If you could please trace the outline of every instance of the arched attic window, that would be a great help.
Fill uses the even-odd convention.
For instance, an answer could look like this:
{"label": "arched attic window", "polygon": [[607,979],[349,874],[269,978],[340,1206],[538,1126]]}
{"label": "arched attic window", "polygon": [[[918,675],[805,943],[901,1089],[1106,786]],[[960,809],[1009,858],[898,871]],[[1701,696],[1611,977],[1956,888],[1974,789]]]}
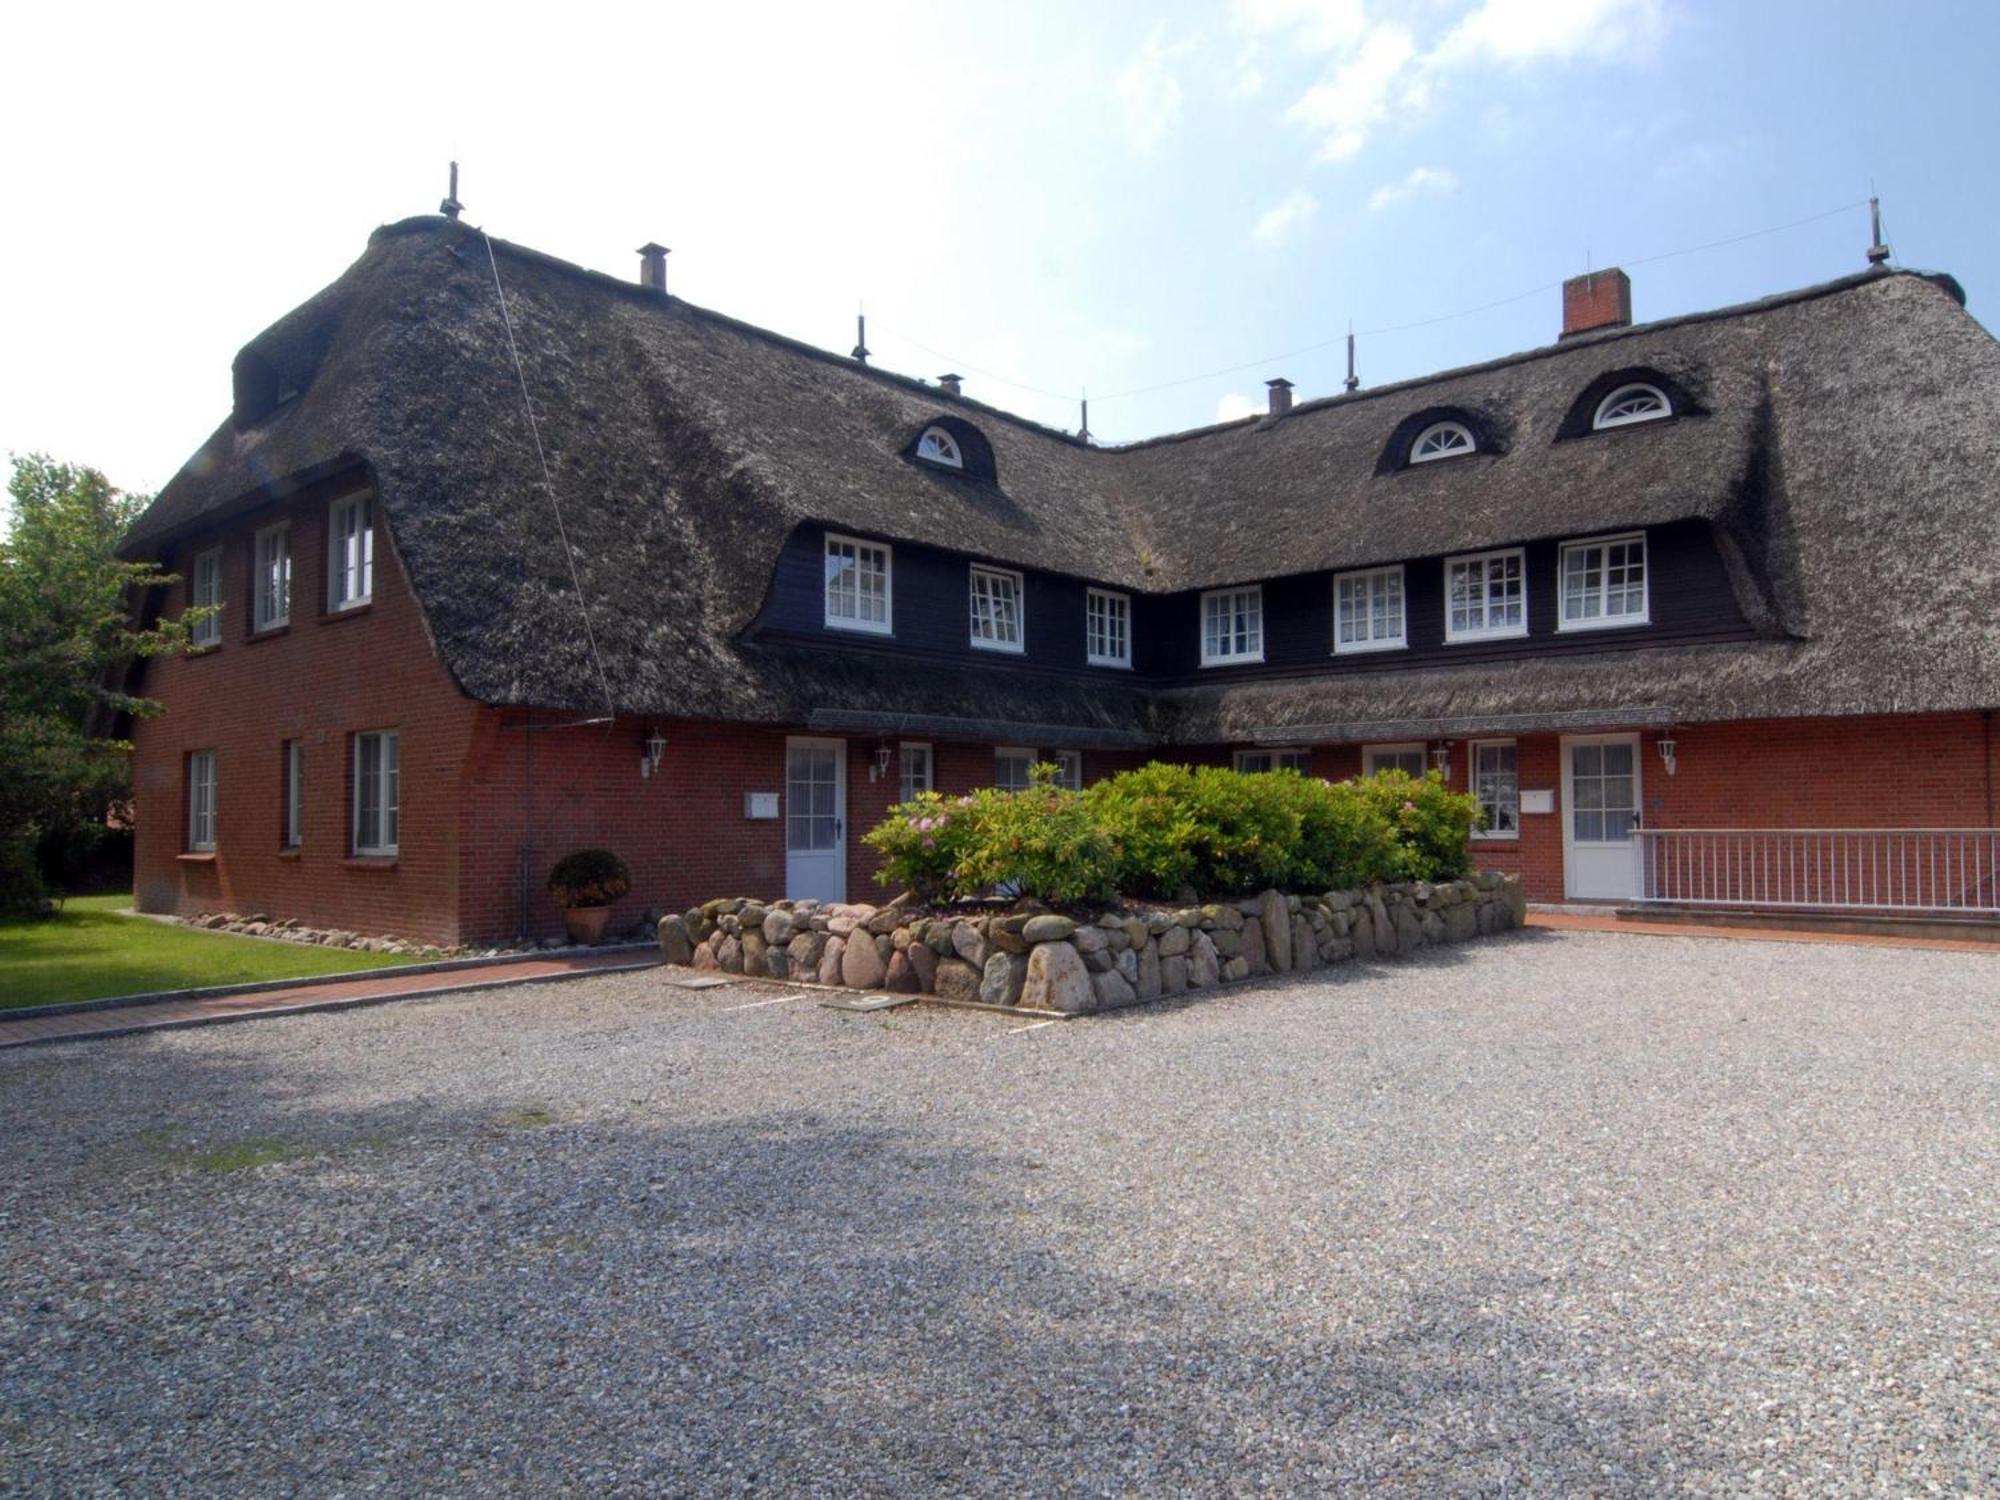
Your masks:
{"label": "arched attic window", "polygon": [[941,427],[931,426],[922,433],[916,446],[915,455],[919,459],[945,467],[962,470],[965,466],[963,453],[956,438]]}
{"label": "arched attic window", "polygon": [[1592,424],[1594,430],[1598,430],[1664,419],[1673,415],[1673,407],[1668,397],[1656,386],[1644,383],[1621,385],[1604,398],[1597,408]]}
{"label": "arched attic window", "polygon": [[1409,462],[1413,464],[1431,462],[1474,453],[1478,447],[1476,437],[1465,424],[1454,421],[1440,421],[1427,426],[1417,435],[1409,450]]}

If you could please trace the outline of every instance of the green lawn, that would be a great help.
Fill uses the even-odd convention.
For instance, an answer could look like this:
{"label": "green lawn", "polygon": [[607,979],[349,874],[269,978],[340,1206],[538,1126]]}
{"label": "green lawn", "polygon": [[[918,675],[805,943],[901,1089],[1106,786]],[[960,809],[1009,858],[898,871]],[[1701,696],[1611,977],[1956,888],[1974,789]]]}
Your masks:
{"label": "green lawn", "polygon": [[118,914],[132,905],[128,894],[72,898],[52,921],[0,922],[0,1009],[158,991],[334,974],[415,962],[415,957],[282,943],[204,931]]}

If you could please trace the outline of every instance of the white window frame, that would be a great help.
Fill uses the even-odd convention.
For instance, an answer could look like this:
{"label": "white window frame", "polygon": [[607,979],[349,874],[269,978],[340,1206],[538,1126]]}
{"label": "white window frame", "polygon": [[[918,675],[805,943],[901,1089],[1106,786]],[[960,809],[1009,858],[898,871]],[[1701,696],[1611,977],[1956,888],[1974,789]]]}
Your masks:
{"label": "white window frame", "polygon": [[[824,624],[827,628],[887,635],[893,633],[893,547],[889,544],[828,531],[824,538],[822,557],[822,592]],[[863,619],[860,613],[865,597],[862,586],[866,570],[863,559],[864,553],[877,553],[880,557],[882,620]],[[831,565],[837,558],[844,564],[851,564],[854,571],[853,600],[856,614],[850,616],[835,613],[835,573]]]}
{"label": "white window frame", "polygon": [[304,746],[301,740],[293,739],[285,742],[285,823],[282,846],[286,849],[297,849],[303,845],[304,778]]}
{"label": "white window frame", "polygon": [[[1407,648],[1408,592],[1404,566],[1399,564],[1335,575],[1333,582],[1333,652],[1338,655],[1358,654]],[[1344,642],[1341,638],[1343,589],[1351,585],[1366,585],[1372,593],[1375,580],[1389,578],[1396,580],[1397,608],[1396,634],[1392,637],[1372,638],[1364,641]],[[1372,598],[1363,601],[1364,619],[1373,628]]]}
{"label": "white window frame", "polygon": [[[1399,756],[1416,755],[1421,763],[1417,776],[1425,775],[1429,769],[1429,752],[1426,742],[1399,742],[1364,745],[1362,753],[1363,776],[1372,775],[1385,768],[1377,764],[1378,760]],[[1385,769],[1402,769],[1391,765]]]}
{"label": "white window frame", "polygon": [[[1092,587],[1087,589],[1086,608],[1086,660],[1089,665],[1128,669],[1133,665],[1133,643],[1130,594]],[[1100,635],[1106,646],[1122,646],[1122,654],[1113,650],[1099,650],[1098,643]],[[1097,616],[1101,605],[1104,626],[1100,632]]]}
{"label": "white window frame", "polygon": [[[1422,430],[1411,443],[1408,460],[1411,465],[1441,461],[1473,454],[1478,451],[1477,440],[1471,429],[1461,422],[1447,420],[1433,423]],[[1452,433],[1463,439],[1460,444],[1439,450],[1424,451],[1425,443],[1434,438],[1442,439]]]}
{"label": "white window frame", "polygon": [[374,560],[374,522],[372,496],[364,494],[341,497],[329,505],[326,554],[328,563],[327,608],[329,615],[371,604]]}
{"label": "white window frame", "polygon": [[[351,738],[352,786],[351,853],[356,857],[392,857],[399,853],[400,831],[400,733],[395,729],[356,732]],[[378,746],[375,771],[375,827],[364,827],[364,815],[369,806],[364,794],[368,773],[365,763],[364,744],[373,740]]]}
{"label": "white window frame", "polygon": [[[1615,534],[1566,542],[1559,547],[1557,577],[1558,607],[1558,631],[1567,632],[1628,628],[1650,624],[1650,553],[1645,532],[1641,531]],[[1568,566],[1571,552],[1599,549],[1636,542],[1639,548],[1640,577],[1640,606],[1637,613],[1570,618],[1571,599],[1568,587]],[[1601,607],[1609,599],[1609,564],[1603,561],[1599,567],[1598,599]]]}
{"label": "white window frame", "polygon": [[[1603,430],[1667,419],[1674,415],[1673,403],[1666,393],[1656,386],[1645,382],[1631,382],[1618,387],[1601,400],[1593,417],[1593,430]],[[1618,415],[1606,415],[1614,408],[1638,395],[1649,395],[1659,403],[1659,409]]]}
{"label": "white window frame", "polygon": [[[1444,611],[1447,642],[1502,639],[1524,637],[1529,633],[1529,589],[1524,547],[1514,547],[1448,557],[1444,564]],[[1493,564],[1510,558],[1517,562],[1520,585],[1520,619],[1517,624],[1489,625],[1461,629],[1455,628],[1453,618],[1453,573],[1461,566],[1479,565],[1481,580],[1480,608],[1482,621],[1489,620],[1494,610],[1494,595],[1490,573]]]}
{"label": "white window frame", "polygon": [[188,853],[213,854],[217,847],[217,815],[218,793],[217,753],[213,750],[190,752],[187,757],[187,812],[186,849]]}
{"label": "white window frame", "polygon": [[[974,649],[1017,654],[1025,653],[1025,590],[1023,574],[1019,571],[979,564],[970,564],[968,574],[969,640]],[[991,584],[1011,585],[1013,610],[1014,637],[1010,642],[997,635],[981,636],[981,629],[984,624],[997,631],[1001,622],[1000,597],[989,590],[988,597],[992,605],[984,621],[979,607],[981,579]]]}
{"label": "white window frame", "polygon": [[215,607],[215,612],[194,624],[190,637],[192,644],[198,648],[212,648],[222,644],[223,568],[223,549],[218,546],[202,550],[193,557],[190,572],[190,602],[194,608]]}
{"label": "white window frame", "polygon": [[[1206,590],[1200,596],[1200,660],[1203,667],[1226,665],[1261,663],[1265,658],[1261,584],[1251,586]],[[1233,622],[1238,611],[1237,601],[1247,597],[1253,601],[1255,617],[1255,646],[1241,651],[1233,649],[1237,631]],[[1226,633],[1228,649],[1220,651],[1213,650],[1210,628],[1211,607],[1219,603],[1230,611],[1231,625]]]}
{"label": "white window frame", "polygon": [[[996,746],[994,750],[995,776],[994,787],[1005,790],[1015,790],[1024,789],[1031,784],[1031,774],[1033,766],[1038,763],[1040,757],[1034,748],[1015,746]],[[1022,775],[1018,786],[1013,786],[1001,779],[999,774],[1001,763],[1019,760],[1022,764]]]}
{"label": "white window frame", "polygon": [[1311,750],[1298,746],[1240,749],[1233,752],[1233,767],[1238,773],[1257,774],[1286,769],[1296,770],[1303,775],[1311,775]]}
{"label": "white window frame", "polygon": [[[935,790],[934,761],[933,746],[927,742],[902,742],[898,749],[899,802],[908,802],[921,793]],[[916,769],[921,766],[921,785],[917,784]]]}
{"label": "white window frame", "polygon": [[1057,785],[1069,790],[1080,792],[1083,788],[1083,756],[1081,750],[1060,750],[1052,757],[1058,769]]}
{"label": "white window frame", "polygon": [[915,451],[916,457],[926,462],[956,470],[964,470],[963,450],[959,442],[947,429],[934,425],[926,428],[919,438]]}
{"label": "white window frame", "polygon": [[279,522],[260,529],[255,533],[253,553],[253,630],[260,632],[281,628],[289,624],[292,572],[288,522]]}
{"label": "white window frame", "polygon": [[1520,837],[1520,787],[1518,742],[1511,739],[1473,740],[1468,748],[1468,788],[1483,810],[1489,808],[1489,801],[1481,793],[1481,752],[1489,750],[1510,750],[1514,752],[1513,784],[1511,799],[1513,822],[1510,828],[1485,827],[1473,830],[1471,838],[1481,841],[1517,841]]}

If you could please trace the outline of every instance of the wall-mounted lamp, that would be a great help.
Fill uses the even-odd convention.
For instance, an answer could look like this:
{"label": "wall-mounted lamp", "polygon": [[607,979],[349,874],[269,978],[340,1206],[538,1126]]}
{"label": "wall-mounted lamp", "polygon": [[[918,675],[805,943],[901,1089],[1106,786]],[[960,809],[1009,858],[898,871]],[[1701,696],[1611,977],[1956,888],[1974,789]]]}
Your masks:
{"label": "wall-mounted lamp", "polygon": [[1657,748],[1668,776],[1673,777],[1677,771],[1677,743],[1673,734],[1669,732],[1659,736],[1656,742]]}
{"label": "wall-mounted lamp", "polygon": [[644,739],[641,761],[641,779],[649,778],[657,773],[662,763],[666,741],[664,734],[656,729]]}
{"label": "wall-mounted lamp", "polygon": [[1451,750],[1451,741],[1443,740],[1433,745],[1430,750],[1430,756],[1434,766],[1440,775],[1448,779],[1450,774]]}
{"label": "wall-mounted lamp", "polygon": [[890,746],[885,742],[878,742],[875,752],[874,763],[870,768],[869,777],[871,783],[878,781],[889,773],[892,754]]}

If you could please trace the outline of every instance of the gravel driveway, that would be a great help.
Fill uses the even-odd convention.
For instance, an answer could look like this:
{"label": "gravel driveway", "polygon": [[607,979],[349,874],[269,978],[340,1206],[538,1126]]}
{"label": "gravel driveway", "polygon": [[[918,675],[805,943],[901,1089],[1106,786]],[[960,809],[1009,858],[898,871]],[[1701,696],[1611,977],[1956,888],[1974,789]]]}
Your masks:
{"label": "gravel driveway", "polygon": [[0,1490],[37,1494],[1298,1493],[1991,1493],[2000,1488],[2000,956],[1532,932],[1423,958],[1058,1026],[935,1009],[843,1016],[767,984],[685,993],[649,974],[0,1055]]}

